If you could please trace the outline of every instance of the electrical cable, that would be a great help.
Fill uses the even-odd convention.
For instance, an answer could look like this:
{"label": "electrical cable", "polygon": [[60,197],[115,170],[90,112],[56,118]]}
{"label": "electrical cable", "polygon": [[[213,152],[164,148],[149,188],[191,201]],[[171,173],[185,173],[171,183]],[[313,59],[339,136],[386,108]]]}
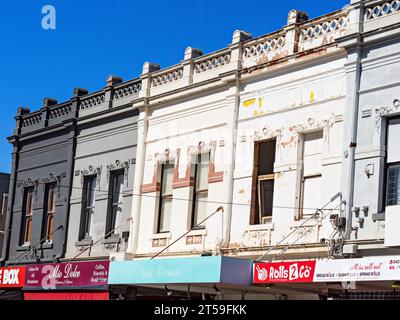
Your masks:
{"label": "electrical cable", "polygon": [[[242,203],[226,202],[220,201],[200,200],[195,200],[199,202],[218,204],[230,205],[243,206],[252,206],[248,203]],[[127,196],[132,195],[130,196],[147,197],[160,199],[160,196],[156,195],[139,194],[131,192],[121,191],[120,194]],[[318,208],[297,207],[289,206],[272,206],[272,208],[283,209],[309,210],[312,211],[318,210]],[[82,190],[86,189],[84,187],[80,187],[72,186],[71,187],[62,185],[57,185],[57,187],[75,189]],[[104,190],[99,189],[95,189],[96,192],[100,192],[99,196],[100,195],[106,195],[111,194],[111,192]],[[194,200],[183,198],[172,197],[171,200],[184,201],[192,202]],[[17,179],[16,181],[19,182],[26,183],[27,181]],[[46,183],[40,181],[36,184],[45,185]],[[3,180],[8,180],[7,178]],[[340,210],[339,208],[335,210]],[[0,176],[0,180],[2,179]]]}
{"label": "electrical cable", "polygon": [[339,206],[341,206],[341,200],[340,204],[333,209],[332,210],[327,208],[325,209],[328,205],[339,197],[341,198],[341,194],[339,191],[335,196],[328,201],[324,206],[319,209],[316,209],[316,212],[311,216],[307,219],[305,220],[298,226],[286,236],[282,239],[276,244],[272,247],[266,252],[257,259],[256,261],[259,261],[270,252],[274,249],[281,243],[293,234],[297,229],[301,227],[310,220],[314,218],[319,211],[323,215],[322,210],[330,210],[330,212],[331,212],[337,208]]}
{"label": "electrical cable", "polygon": [[[324,215],[326,216],[322,216],[322,218],[318,222],[313,225],[309,226],[307,230],[302,234],[293,242],[288,245],[284,248],[277,254],[270,259],[270,261],[274,261],[273,260],[284,252],[287,251],[288,248],[293,245],[299,240],[303,237],[316,226],[324,219],[329,215],[327,214]],[[339,203],[339,205],[337,207],[341,205]],[[298,228],[294,229],[297,230]],[[324,209],[327,210],[329,209]]]}

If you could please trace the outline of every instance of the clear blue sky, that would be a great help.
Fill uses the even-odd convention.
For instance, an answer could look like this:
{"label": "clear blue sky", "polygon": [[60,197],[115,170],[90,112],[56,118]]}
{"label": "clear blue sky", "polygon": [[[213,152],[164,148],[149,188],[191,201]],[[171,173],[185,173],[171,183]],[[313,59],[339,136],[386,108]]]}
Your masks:
{"label": "clear blue sky", "polygon": [[[149,61],[159,63],[162,68],[182,61],[185,48],[189,46],[201,49],[206,53],[225,47],[230,43],[233,31],[237,29],[245,30],[257,36],[271,32],[281,28],[285,25],[288,13],[292,8],[307,12],[311,18],[337,10],[348,4],[351,0],[329,0],[325,1],[307,0],[268,1],[264,0],[226,1],[205,0],[201,1],[179,0],[161,1],[111,0],[45,0],[15,0],[1,2],[0,26],[1,48],[0,71],[1,104],[0,109],[0,172],[11,172],[11,147],[5,138],[11,135],[15,123],[14,116],[18,106],[30,107],[32,111],[40,108],[44,97],[56,98],[60,102],[70,98],[74,87],[80,86],[91,91],[97,90],[105,86],[106,75],[115,74],[126,80],[135,78],[140,74],[143,63]],[[42,8],[46,4],[54,5],[57,15],[56,30],[45,30],[40,26],[43,17]]]}

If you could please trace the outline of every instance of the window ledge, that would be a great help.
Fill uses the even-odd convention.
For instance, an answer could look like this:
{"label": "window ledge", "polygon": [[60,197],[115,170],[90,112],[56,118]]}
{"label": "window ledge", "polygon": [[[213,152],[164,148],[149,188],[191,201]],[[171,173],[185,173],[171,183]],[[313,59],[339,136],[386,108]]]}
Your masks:
{"label": "window ledge", "polygon": [[272,222],[270,222],[266,224],[249,225],[246,227],[246,231],[253,231],[270,230],[274,230],[274,223]]}
{"label": "window ledge", "polygon": [[385,219],[385,212],[381,212],[383,213],[376,213],[372,214],[372,220],[375,221],[384,221]]}
{"label": "window ledge", "polygon": [[117,235],[113,235],[103,240],[102,239],[102,244],[117,244],[121,242],[121,238],[120,238],[119,234],[115,234]]}
{"label": "window ledge", "polygon": [[75,246],[80,247],[85,246],[89,246],[93,244],[93,240],[90,238],[85,238],[87,239],[83,239],[75,242]]}
{"label": "window ledge", "polygon": [[20,245],[16,247],[16,251],[27,251],[31,249],[31,246],[29,245]]}
{"label": "window ledge", "polygon": [[41,246],[42,249],[52,249],[53,247],[53,242],[46,242],[48,243],[43,243]]}
{"label": "window ledge", "polygon": [[187,234],[187,236],[202,235],[207,235],[207,229],[205,228],[198,228],[200,229],[195,229],[191,231]]}
{"label": "window ledge", "polygon": [[152,235],[151,238],[152,239],[168,238],[171,238],[171,232],[167,232],[163,233],[157,233]]}

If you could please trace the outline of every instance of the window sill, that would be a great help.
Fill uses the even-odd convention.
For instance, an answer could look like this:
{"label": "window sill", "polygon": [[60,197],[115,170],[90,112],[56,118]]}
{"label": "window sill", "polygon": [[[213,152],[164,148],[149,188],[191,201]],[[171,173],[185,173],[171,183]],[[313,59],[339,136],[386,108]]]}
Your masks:
{"label": "window sill", "polygon": [[381,212],[383,213],[376,213],[372,214],[372,220],[375,221],[384,221],[385,219],[385,212]]}
{"label": "window sill", "polygon": [[187,236],[203,235],[207,235],[207,229],[205,228],[197,228],[199,229],[194,229],[187,234]]}
{"label": "window sill", "polygon": [[52,249],[53,247],[53,243],[51,242],[46,242],[48,243],[43,243],[41,246],[42,249]]}
{"label": "window sill", "polygon": [[116,235],[113,235],[103,240],[102,239],[102,244],[106,245],[109,244],[119,244],[121,242],[121,238],[120,238],[119,234],[114,234]]}
{"label": "window sill", "polygon": [[157,233],[152,235],[151,238],[152,239],[168,238],[171,238],[171,232],[166,232],[162,233]]}
{"label": "window sill", "polygon": [[252,231],[269,230],[274,230],[274,223],[270,222],[266,224],[249,225],[247,226],[246,231]]}
{"label": "window sill", "polygon": [[75,242],[75,246],[80,247],[87,246],[91,246],[93,244],[93,240],[90,238],[85,238],[87,239],[83,239]]}
{"label": "window sill", "polygon": [[21,245],[16,247],[16,251],[27,251],[31,249],[31,247],[28,243],[27,245]]}

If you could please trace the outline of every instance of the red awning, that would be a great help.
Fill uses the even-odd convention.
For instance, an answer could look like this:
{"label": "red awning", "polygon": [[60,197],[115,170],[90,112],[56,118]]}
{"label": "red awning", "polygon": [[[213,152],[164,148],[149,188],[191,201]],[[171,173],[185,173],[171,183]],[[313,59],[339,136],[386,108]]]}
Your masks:
{"label": "red awning", "polygon": [[109,291],[100,291],[98,292],[24,292],[24,299],[27,300],[109,300]]}

